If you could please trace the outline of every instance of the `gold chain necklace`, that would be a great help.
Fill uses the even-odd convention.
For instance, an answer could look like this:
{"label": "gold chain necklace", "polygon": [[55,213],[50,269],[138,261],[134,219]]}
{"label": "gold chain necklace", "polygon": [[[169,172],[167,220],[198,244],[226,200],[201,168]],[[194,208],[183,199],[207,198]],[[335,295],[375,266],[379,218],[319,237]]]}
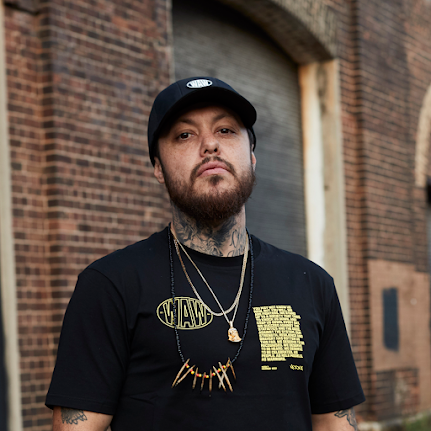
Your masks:
{"label": "gold chain necklace", "polygon": [[[239,302],[243,287],[248,256],[249,239],[247,234],[243,261],[240,282],[238,292],[232,305],[229,309],[225,310],[223,308],[217,297],[201,272],[191,258],[183,246],[178,240],[173,232],[171,231],[173,236],[175,248],[181,264],[184,273],[193,291],[200,302],[207,311],[216,316],[224,316],[229,325],[228,336],[228,340],[232,342],[240,342],[241,340],[238,331],[233,325],[237,313]],[[180,253],[179,246],[182,250],[199,274],[221,310],[221,313],[214,312],[203,300],[189,277]],[[230,321],[227,315],[230,311],[234,310],[234,312],[231,320]]]}

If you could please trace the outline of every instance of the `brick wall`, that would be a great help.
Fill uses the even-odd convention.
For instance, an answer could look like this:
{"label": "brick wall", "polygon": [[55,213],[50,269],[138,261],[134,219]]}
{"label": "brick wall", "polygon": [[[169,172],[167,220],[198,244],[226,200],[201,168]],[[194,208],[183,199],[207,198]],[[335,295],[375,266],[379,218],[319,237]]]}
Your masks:
{"label": "brick wall", "polygon": [[365,200],[364,187],[364,158],[363,158],[359,83],[357,78],[360,65],[360,60],[358,52],[358,37],[356,1],[331,0],[325,3],[335,11],[337,18],[338,55],[340,67],[340,91],[342,110],[342,119],[343,147],[344,151],[347,237],[350,302],[351,310],[351,323],[350,336],[352,348],[362,385],[367,399],[365,403],[356,408],[357,415],[367,417],[372,391],[372,386],[370,370],[372,365],[372,355],[370,347],[370,321],[368,281],[366,257],[364,246],[366,245],[366,231],[364,227]]}
{"label": "brick wall", "polygon": [[37,20],[31,13],[6,6],[5,11],[5,24],[8,102],[12,172],[13,224],[15,245],[18,310],[19,339],[23,413],[25,417],[25,426],[46,424],[46,413],[40,401],[47,386],[48,369],[52,364],[52,340],[50,334],[50,295],[48,279],[49,272],[45,223],[45,208],[46,204],[43,188],[43,151],[40,94],[41,84],[39,78],[41,44],[38,37]]}
{"label": "brick wall", "polygon": [[414,414],[418,411],[419,401],[419,378],[417,369],[406,368],[388,371],[377,372],[375,378],[376,396],[375,394],[374,402],[377,414],[376,418],[379,420],[391,420],[401,415],[406,416]]}
{"label": "brick wall", "polygon": [[[381,259],[385,261],[413,265],[418,272],[427,273],[425,221],[425,191],[414,187],[414,166],[415,144],[420,108],[427,88],[431,82],[431,36],[429,26],[431,15],[431,4],[416,0],[382,1],[354,0],[347,2],[333,0],[325,2],[336,11],[339,26],[338,30],[346,188],[349,277],[351,304],[351,335],[352,345],[362,383],[367,396],[367,402],[356,410],[366,419],[378,419],[405,414],[409,410],[393,407],[391,411],[381,403],[382,389],[392,387],[392,377],[403,369],[395,360],[391,370],[374,373],[380,353],[371,349],[376,344],[377,330],[371,318],[370,307],[376,283],[369,271],[368,263]],[[425,348],[417,352],[414,360],[426,361],[429,357],[429,328],[424,328]],[[410,413],[424,408],[423,400],[428,397],[428,393],[420,393],[416,401],[410,403]],[[419,289],[428,289],[427,279],[420,276]],[[411,270],[408,283],[414,283],[419,277]],[[428,297],[428,292],[423,290],[418,296],[424,300]],[[409,385],[409,391],[420,391],[420,378],[415,389]]]}
{"label": "brick wall", "polygon": [[146,123],[153,99],[160,89],[169,83],[170,50],[167,44],[169,12],[166,1],[122,1],[40,1],[37,14],[18,2],[6,6],[5,16],[10,133],[13,174],[13,212],[17,272],[23,413],[25,429],[50,430],[50,413],[43,403],[53,366],[61,321],[78,273],[90,262],[114,250],[143,238],[165,226],[168,220],[169,206],[165,193],[152,176],[152,167],[147,156],[146,139]]}
{"label": "brick wall", "polygon": [[[407,20],[406,24],[407,34],[405,45],[408,52],[408,60],[410,76],[410,86],[409,105],[412,120],[409,125],[410,133],[413,142],[416,142],[418,135],[418,129],[419,117],[425,95],[431,83],[431,47],[429,19],[431,12],[431,6],[428,2],[412,1],[406,9],[406,14]],[[427,198],[425,189],[416,187],[413,191],[412,198],[414,209],[414,221],[415,237],[413,262],[419,272],[429,272],[427,256],[428,251],[426,229],[425,210]],[[428,176],[431,177],[430,161],[431,152],[428,152]],[[428,112],[431,110],[431,106],[427,106]],[[428,136],[429,141],[431,137]]]}
{"label": "brick wall", "polygon": [[411,211],[411,193],[414,182],[413,169],[415,144],[410,133],[409,125],[412,120],[409,104],[410,76],[405,45],[406,39],[404,1],[397,0],[389,2],[360,1],[358,24],[362,29],[360,40],[361,69],[360,73],[363,128],[363,148],[367,163],[367,170],[365,183],[367,202],[367,253],[369,258],[392,260],[400,262],[412,262],[413,254]]}

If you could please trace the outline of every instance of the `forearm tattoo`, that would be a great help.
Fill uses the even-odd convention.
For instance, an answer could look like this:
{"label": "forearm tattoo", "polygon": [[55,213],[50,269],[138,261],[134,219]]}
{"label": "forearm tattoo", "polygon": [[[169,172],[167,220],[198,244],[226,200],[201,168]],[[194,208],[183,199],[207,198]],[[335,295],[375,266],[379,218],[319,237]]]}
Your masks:
{"label": "forearm tattoo", "polygon": [[65,423],[74,425],[78,425],[79,420],[80,421],[85,421],[87,420],[87,416],[85,414],[83,410],[78,410],[67,408],[63,408],[62,406],[61,411],[61,415],[62,423]]}
{"label": "forearm tattoo", "polygon": [[341,418],[345,417],[352,428],[357,431],[359,429],[358,428],[354,411],[353,407],[352,409],[345,410],[341,410],[335,413],[335,416]]}

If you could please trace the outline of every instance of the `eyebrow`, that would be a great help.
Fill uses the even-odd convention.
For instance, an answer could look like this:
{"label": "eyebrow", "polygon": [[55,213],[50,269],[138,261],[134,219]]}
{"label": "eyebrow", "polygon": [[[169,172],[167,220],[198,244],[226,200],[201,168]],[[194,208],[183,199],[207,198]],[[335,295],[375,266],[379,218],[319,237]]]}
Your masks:
{"label": "eyebrow", "polygon": [[[191,119],[192,118],[184,117],[180,117],[177,121],[177,123],[184,123],[192,125],[196,125],[196,122]],[[232,115],[228,113],[221,113],[213,118],[213,121],[216,122],[224,118],[228,117],[232,118],[236,120],[236,118]]]}

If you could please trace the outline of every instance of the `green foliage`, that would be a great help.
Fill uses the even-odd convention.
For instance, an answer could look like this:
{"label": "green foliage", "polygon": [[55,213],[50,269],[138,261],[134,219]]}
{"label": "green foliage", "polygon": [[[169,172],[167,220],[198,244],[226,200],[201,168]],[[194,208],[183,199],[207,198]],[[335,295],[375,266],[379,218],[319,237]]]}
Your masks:
{"label": "green foliage", "polygon": [[406,418],[401,422],[384,427],[384,431],[431,431],[431,416],[425,416],[421,418],[414,421],[410,420]]}
{"label": "green foliage", "polygon": [[431,417],[427,416],[420,419],[414,422],[409,422],[404,424],[404,430],[407,431],[431,431]]}

